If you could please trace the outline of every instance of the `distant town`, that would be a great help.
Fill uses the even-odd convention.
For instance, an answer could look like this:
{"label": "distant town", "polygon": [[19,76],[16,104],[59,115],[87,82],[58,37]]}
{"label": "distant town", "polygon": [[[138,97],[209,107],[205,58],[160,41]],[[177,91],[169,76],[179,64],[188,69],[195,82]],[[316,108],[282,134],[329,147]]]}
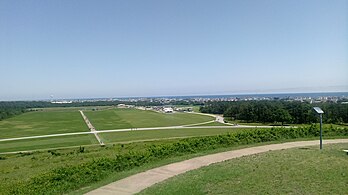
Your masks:
{"label": "distant town", "polygon": [[304,93],[282,94],[259,94],[237,95],[213,95],[191,96],[178,96],[156,97],[136,97],[114,98],[97,98],[75,99],[65,99],[53,100],[55,99],[45,100],[57,104],[63,104],[83,102],[113,101],[129,102],[133,103],[140,102],[147,102],[165,104],[170,104],[178,102],[183,102],[189,103],[191,102],[200,103],[224,101],[251,101],[272,100],[295,101],[313,103],[320,103],[327,102],[347,104],[348,102],[348,92],[334,92],[330,93]]}

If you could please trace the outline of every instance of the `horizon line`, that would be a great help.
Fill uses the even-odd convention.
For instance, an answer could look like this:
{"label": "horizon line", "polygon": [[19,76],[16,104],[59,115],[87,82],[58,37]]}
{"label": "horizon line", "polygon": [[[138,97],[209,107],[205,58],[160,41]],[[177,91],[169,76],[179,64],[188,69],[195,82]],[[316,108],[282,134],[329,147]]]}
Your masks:
{"label": "horizon line", "polygon": [[28,99],[8,100],[0,100],[0,102],[6,102],[27,101],[37,101],[68,100],[82,100],[103,99],[129,99],[136,98],[134,99],[143,98],[161,98],[188,97],[194,97],[215,96],[239,96],[256,95],[260,96],[261,95],[281,95],[308,94],[312,94],[339,93],[348,93],[348,91],[316,91],[314,92],[264,92],[260,93],[256,92],[244,93],[231,93],[211,94],[201,94],[181,95],[164,95],[144,96],[128,96],[100,97],[95,97],[65,98],[55,98],[49,99],[51,98],[39,99],[41,98],[33,99]]}

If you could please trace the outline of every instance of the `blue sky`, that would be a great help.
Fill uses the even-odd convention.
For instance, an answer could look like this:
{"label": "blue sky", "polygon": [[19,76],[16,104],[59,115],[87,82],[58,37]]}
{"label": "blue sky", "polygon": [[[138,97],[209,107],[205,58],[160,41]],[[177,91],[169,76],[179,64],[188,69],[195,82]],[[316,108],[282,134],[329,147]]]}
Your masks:
{"label": "blue sky", "polygon": [[259,93],[336,91],[348,91],[348,0],[305,0],[253,0],[183,1],[179,0],[157,1],[133,0],[129,1],[113,0],[108,1],[66,0],[53,1],[39,0],[30,1],[8,0],[0,0],[0,100],[35,99],[45,99],[53,95],[57,98],[144,96],[214,94]]}

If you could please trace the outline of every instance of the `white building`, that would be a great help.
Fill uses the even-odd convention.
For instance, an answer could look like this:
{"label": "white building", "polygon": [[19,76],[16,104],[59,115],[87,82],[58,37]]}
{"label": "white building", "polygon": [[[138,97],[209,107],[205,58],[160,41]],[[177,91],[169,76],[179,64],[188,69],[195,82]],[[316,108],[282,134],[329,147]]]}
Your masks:
{"label": "white building", "polygon": [[169,108],[171,107],[167,108],[163,108],[163,111],[166,113],[173,113],[173,108]]}

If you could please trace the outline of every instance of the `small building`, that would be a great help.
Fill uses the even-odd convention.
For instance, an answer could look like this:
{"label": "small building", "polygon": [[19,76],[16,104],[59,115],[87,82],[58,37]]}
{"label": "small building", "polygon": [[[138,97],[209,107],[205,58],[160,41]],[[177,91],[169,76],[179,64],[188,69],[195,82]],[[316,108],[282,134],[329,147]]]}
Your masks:
{"label": "small building", "polygon": [[193,108],[191,107],[177,107],[176,106],[175,111],[182,112],[192,112],[193,110]]}
{"label": "small building", "polygon": [[118,104],[117,107],[120,108],[128,108],[128,106],[124,104]]}
{"label": "small building", "polygon": [[166,108],[163,108],[164,113],[173,113],[173,108],[168,107],[164,107]]}

